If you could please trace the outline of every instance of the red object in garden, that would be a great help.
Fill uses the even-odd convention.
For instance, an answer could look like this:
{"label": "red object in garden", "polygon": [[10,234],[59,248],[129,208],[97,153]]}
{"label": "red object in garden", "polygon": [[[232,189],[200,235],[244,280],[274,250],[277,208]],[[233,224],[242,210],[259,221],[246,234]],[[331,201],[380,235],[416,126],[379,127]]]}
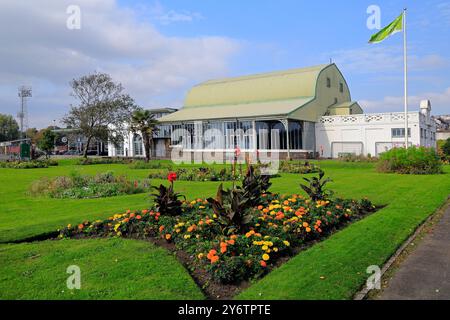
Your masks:
{"label": "red object in garden", "polygon": [[236,146],[235,151],[235,156],[238,157],[239,157],[241,153],[241,148],[240,150],[239,146]]}
{"label": "red object in garden", "polygon": [[172,183],[177,180],[177,174],[174,172],[170,172],[168,175],[167,180],[168,178],[168,181]]}

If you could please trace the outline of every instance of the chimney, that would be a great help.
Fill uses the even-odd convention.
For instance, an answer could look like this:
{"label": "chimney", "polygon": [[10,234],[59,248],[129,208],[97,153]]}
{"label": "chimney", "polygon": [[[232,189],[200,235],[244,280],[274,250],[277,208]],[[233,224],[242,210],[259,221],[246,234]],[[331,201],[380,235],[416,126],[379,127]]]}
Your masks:
{"label": "chimney", "polygon": [[426,122],[428,124],[430,123],[431,109],[431,104],[430,100],[422,100],[420,103],[420,113],[425,116]]}

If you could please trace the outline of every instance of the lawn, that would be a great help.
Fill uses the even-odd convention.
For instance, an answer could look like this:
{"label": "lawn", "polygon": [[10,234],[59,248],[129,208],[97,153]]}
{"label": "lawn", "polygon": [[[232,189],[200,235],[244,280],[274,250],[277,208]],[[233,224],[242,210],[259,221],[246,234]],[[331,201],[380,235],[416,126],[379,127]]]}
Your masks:
{"label": "lawn", "polygon": [[[202,299],[203,295],[185,269],[177,263],[176,258],[161,248],[157,248],[147,242],[119,239],[92,239],[83,241],[71,240],[34,242],[15,245],[4,245],[0,247],[1,266],[0,279],[0,299],[145,299]],[[65,271],[71,264],[80,267],[81,277],[81,290],[68,290],[66,286],[66,279],[70,276]]]}
{"label": "lawn", "polygon": [[[387,205],[383,209],[335,234],[328,239],[302,252],[285,264],[240,294],[237,298],[248,299],[348,299],[358,290],[368,276],[365,271],[369,265],[382,265],[421,222],[442,205],[450,192],[449,166],[445,167],[446,175],[422,176],[412,176],[376,173],[372,164],[348,163],[326,161],[319,164],[334,181],[330,186],[339,196],[358,199],[366,196],[376,204]],[[31,244],[3,244],[0,248],[0,298],[139,298],[143,299],[166,298],[176,299],[180,297],[176,290],[178,277],[187,283],[183,297],[192,299],[202,297],[197,288],[190,285],[183,268],[174,262],[172,257],[144,242],[119,239],[103,240],[80,240],[36,242]],[[131,178],[145,178],[149,170],[131,170],[125,165],[109,165],[75,166],[70,162],[65,162],[57,168],[22,170],[0,168],[0,242],[7,243],[49,232],[69,223],[75,224],[84,220],[102,218],[130,209],[141,209],[148,206],[149,200],[146,194],[97,199],[81,200],[34,198],[27,195],[26,191],[31,182],[43,176],[67,175],[70,171],[76,169],[83,173],[94,174],[98,172],[113,171],[117,174],[125,173]],[[74,258],[90,267],[88,282],[80,293],[62,295],[60,287],[65,285],[66,274],[63,268],[72,263]],[[190,182],[176,181],[176,190],[185,194],[187,199],[214,195],[218,182]],[[271,191],[289,194],[299,192],[300,175],[283,173],[280,178],[273,179]],[[119,265],[111,264],[112,257],[126,259],[128,272]],[[174,279],[167,280],[169,276],[157,274],[162,271],[179,273]],[[105,279],[97,278],[106,266],[108,271]],[[146,263],[153,256],[158,256],[157,264]],[[151,268],[155,265],[174,265],[173,268]],[[57,283],[49,276],[59,270]],[[35,260],[31,259],[34,251],[42,255]],[[61,252],[66,254],[52,256],[51,252]],[[160,288],[152,292],[151,287]],[[153,184],[162,182],[154,179]]]}

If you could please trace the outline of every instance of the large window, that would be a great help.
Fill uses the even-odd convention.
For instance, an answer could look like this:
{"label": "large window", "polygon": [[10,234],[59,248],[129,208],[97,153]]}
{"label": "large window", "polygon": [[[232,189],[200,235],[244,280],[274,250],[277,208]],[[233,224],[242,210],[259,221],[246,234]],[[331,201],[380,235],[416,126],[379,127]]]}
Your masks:
{"label": "large window", "polygon": [[137,134],[134,134],[133,138],[133,142],[134,156],[143,156],[143,140],[141,136]]}
{"label": "large window", "polygon": [[[405,138],[405,128],[392,128],[391,133],[392,131],[392,138]],[[408,128],[408,137],[411,137],[411,128]]]}
{"label": "large window", "polygon": [[116,150],[116,156],[124,156],[124,143],[125,142],[121,141],[115,146]]}
{"label": "large window", "polygon": [[[257,122],[256,126],[257,130],[258,149],[265,150],[287,150],[287,137],[285,125],[279,121],[266,121],[262,122]],[[289,150],[299,150],[303,149],[302,132],[302,121],[289,121]]]}

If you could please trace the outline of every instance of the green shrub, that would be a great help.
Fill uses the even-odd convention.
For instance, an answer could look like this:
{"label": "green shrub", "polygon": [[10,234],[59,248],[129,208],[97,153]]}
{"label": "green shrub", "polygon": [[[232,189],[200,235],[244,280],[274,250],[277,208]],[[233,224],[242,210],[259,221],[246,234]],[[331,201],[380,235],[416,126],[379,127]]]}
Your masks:
{"label": "green shrub", "polygon": [[377,170],[381,172],[389,173],[412,174],[437,174],[442,173],[442,163],[437,153],[434,148],[416,147],[407,148],[394,148],[381,154],[377,166]]}

